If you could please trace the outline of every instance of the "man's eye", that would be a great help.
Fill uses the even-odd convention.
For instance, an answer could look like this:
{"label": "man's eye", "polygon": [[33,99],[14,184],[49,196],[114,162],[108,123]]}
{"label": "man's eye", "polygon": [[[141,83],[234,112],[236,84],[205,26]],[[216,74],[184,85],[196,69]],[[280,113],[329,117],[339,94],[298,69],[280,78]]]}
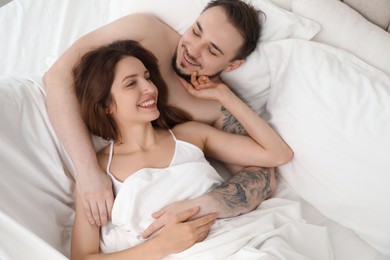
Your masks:
{"label": "man's eye", "polygon": [[201,35],[197,32],[195,31],[197,30],[193,29],[193,34],[199,37]]}
{"label": "man's eye", "polygon": [[216,54],[212,49],[209,49],[209,51],[213,56],[217,56],[217,52]]}

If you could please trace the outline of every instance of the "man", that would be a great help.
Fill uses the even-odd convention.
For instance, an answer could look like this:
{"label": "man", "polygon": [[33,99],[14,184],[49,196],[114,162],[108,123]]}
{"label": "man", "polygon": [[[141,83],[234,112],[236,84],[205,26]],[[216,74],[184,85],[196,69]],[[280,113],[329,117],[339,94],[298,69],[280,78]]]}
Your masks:
{"label": "man", "polygon": [[[241,1],[217,0],[209,3],[198,19],[182,36],[165,24],[149,15],[137,14],[126,16],[82,37],[66,51],[44,76],[44,82],[47,93],[47,103],[49,115],[55,129],[62,141],[74,164],[77,172],[76,184],[91,224],[101,225],[106,223],[112,209],[113,199],[111,182],[98,165],[92,141],[79,113],[79,106],[74,94],[71,69],[77,63],[80,56],[94,47],[122,39],[130,39],[138,41],[158,58],[162,74],[169,88],[169,102],[189,113],[193,119],[230,131],[240,129],[227,113],[223,114],[219,103],[198,99],[188,93],[184,83],[180,82],[180,77],[188,79],[193,72],[213,78],[218,76],[222,71],[229,72],[240,66],[244,60],[255,48],[260,35],[260,23],[258,11]],[[250,167],[243,170],[235,175],[226,183],[198,199],[202,215],[216,210],[220,217],[229,217],[238,215],[252,210],[270,195],[275,185],[274,169],[265,169]],[[155,215],[159,218],[146,233],[151,234],[166,223],[170,217],[193,206],[185,202],[177,202]]]}

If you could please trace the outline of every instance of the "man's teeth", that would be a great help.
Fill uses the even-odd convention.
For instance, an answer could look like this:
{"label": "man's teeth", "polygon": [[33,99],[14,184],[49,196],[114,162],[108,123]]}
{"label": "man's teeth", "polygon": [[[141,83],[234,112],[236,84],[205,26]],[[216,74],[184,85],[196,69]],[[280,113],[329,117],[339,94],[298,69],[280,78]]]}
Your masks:
{"label": "man's teeth", "polygon": [[187,62],[195,66],[198,66],[198,64],[193,61],[188,55],[189,54],[185,53],[184,57]]}
{"label": "man's teeth", "polygon": [[147,101],[140,104],[141,107],[147,107],[152,105],[156,103],[155,102],[154,100],[149,100],[151,101]]}

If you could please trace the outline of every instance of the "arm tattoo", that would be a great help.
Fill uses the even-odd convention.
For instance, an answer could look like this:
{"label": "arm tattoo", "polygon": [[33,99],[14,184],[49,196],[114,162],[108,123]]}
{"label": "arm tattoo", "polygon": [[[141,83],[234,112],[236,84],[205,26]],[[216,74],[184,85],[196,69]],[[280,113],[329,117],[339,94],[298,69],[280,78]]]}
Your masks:
{"label": "arm tattoo", "polygon": [[247,135],[247,133],[243,126],[241,125],[239,121],[234,118],[230,112],[223,107],[221,107],[221,111],[224,116],[222,128],[222,130],[228,132],[236,134],[245,135]]}
{"label": "arm tattoo", "polygon": [[208,193],[221,207],[219,218],[233,217],[250,211],[257,207],[261,202],[270,196],[272,192],[271,183],[272,173],[269,169],[257,167],[248,167]]}

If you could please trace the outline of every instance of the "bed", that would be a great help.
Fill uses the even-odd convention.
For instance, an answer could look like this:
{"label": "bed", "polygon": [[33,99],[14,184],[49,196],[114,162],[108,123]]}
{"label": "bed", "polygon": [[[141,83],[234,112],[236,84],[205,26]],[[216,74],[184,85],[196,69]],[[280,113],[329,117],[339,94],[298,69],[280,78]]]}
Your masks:
{"label": "bed", "polygon": [[[390,0],[362,0],[248,0],[267,14],[259,46],[240,69],[221,76],[257,113],[267,119],[293,149],[295,153],[294,160],[279,168],[280,183],[274,196],[260,206],[264,219],[278,214],[278,225],[273,225],[258,248],[262,255],[254,259],[335,259],[384,260],[390,257],[390,19]],[[41,78],[43,74],[58,56],[81,35],[131,12],[147,12],[153,14],[181,33],[195,20],[207,0],[184,1],[180,0],[159,1],[91,0],[46,1],[42,0],[2,0],[0,4],[0,104],[1,108],[0,139],[0,171],[2,179],[0,186],[0,259],[68,259],[74,211],[72,194],[75,173],[71,162],[50,123],[45,106],[45,93]],[[230,259],[249,259],[251,248]],[[281,238],[289,248],[273,242],[275,237]],[[208,259],[221,259],[219,254],[210,254]]]}

